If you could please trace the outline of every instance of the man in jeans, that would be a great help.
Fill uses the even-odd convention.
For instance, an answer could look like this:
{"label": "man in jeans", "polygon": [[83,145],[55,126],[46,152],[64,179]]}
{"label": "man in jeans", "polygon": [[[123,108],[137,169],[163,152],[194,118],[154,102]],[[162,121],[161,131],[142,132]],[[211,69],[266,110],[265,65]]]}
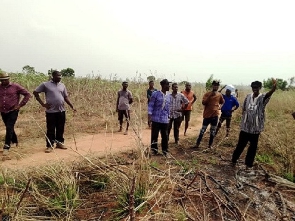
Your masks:
{"label": "man in jeans", "polygon": [[224,100],[221,93],[219,92],[218,91],[219,85],[219,81],[214,80],[212,83],[212,91],[205,93],[202,100],[202,104],[204,105],[203,117],[203,121],[202,128],[201,128],[199,136],[194,147],[194,148],[198,148],[209,124],[211,125],[210,128],[209,148],[212,148],[213,141],[215,136],[215,133],[218,121],[218,117],[220,108],[220,106],[224,104]]}
{"label": "man in jeans", "polygon": [[169,85],[170,82],[166,79],[165,79],[160,82],[161,86],[161,90],[153,92],[150,101],[148,105],[148,113],[149,121],[151,121],[151,149],[154,155],[158,155],[158,138],[159,132],[161,133],[162,143],[161,141],[163,155],[169,158],[170,157],[168,153],[168,130],[169,116],[169,112],[170,102],[169,95],[166,95],[166,92],[169,91],[170,86]]}
{"label": "man in jeans", "polygon": [[174,133],[175,144],[179,145],[179,130],[182,120],[182,114],[183,110],[187,107],[189,102],[187,98],[181,93],[178,92],[178,87],[177,83],[173,83],[172,86],[172,92],[170,95],[170,117],[168,131],[168,140],[169,138],[170,132],[172,128],[172,124],[173,125]]}
{"label": "man in jeans", "polygon": [[[56,143],[56,148],[67,149],[64,144],[64,137],[63,137],[66,118],[64,103],[65,102],[75,111],[76,111],[68,98],[68,94],[66,88],[64,84],[60,82],[61,80],[61,73],[58,71],[53,71],[51,80],[43,83],[38,86],[33,93],[36,99],[42,106],[46,108],[46,121],[47,129],[46,148],[45,152],[48,153],[52,152],[54,143]],[[46,103],[43,102],[39,96],[39,93],[41,93],[44,92],[45,94]]]}
{"label": "man in jeans", "polygon": [[[18,117],[19,109],[27,103],[31,96],[28,91],[18,84],[10,82],[10,76],[6,73],[2,72],[0,75],[0,83],[1,81],[0,90],[0,110],[2,118],[6,128],[5,143],[3,149],[3,156],[8,155],[11,143],[18,145],[18,139],[14,129],[14,126],[16,122]],[[20,95],[23,95],[24,97],[20,103]]]}

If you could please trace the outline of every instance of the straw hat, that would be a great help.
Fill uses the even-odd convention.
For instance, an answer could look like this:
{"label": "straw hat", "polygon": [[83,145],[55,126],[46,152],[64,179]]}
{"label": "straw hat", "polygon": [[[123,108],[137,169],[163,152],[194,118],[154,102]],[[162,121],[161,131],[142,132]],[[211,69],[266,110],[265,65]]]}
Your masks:
{"label": "straw hat", "polygon": [[5,72],[1,72],[0,75],[0,81],[3,80],[8,80],[10,78],[8,74]]}

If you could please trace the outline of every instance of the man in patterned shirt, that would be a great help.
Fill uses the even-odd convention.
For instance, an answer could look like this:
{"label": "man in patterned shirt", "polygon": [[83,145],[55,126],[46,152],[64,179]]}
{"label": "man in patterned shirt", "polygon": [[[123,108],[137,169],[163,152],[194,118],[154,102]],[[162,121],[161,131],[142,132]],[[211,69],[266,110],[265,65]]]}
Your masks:
{"label": "man in patterned shirt", "polygon": [[172,124],[173,124],[174,132],[174,136],[175,142],[178,146],[179,142],[179,130],[182,120],[182,114],[183,110],[187,107],[189,102],[187,98],[181,93],[178,92],[178,87],[177,83],[173,83],[172,86],[172,93],[168,96],[170,96],[170,117],[168,129],[168,140],[169,138],[170,132],[172,128]]}
{"label": "man in patterned shirt", "polygon": [[151,125],[151,149],[153,153],[153,154],[157,155],[158,153],[158,138],[159,132],[161,133],[162,143],[161,141],[163,155],[167,157],[171,157],[168,153],[168,133],[169,113],[170,102],[169,95],[166,95],[166,92],[169,91],[170,86],[169,85],[170,82],[166,79],[164,79],[160,82],[161,86],[161,90],[153,92],[150,101],[148,105],[148,117],[150,122],[152,122]]}
{"label": "man in patterned shirt", "polygon": [[259,92],[262,86],[262,82],[256,81],[252,82],[251,85],[253,93],[247,95],[244,101],[243,106],[242,119],[240,125],[241,129],[237,146],[233,153],[232,158],[232,162],[233,166],[235,166],[239,158],[242,153],[248,142],[250,143],[246,156],[245,161],[247,168],[253,167],[253,163],[255,158],[259,136],[264,129],[265,114],[265,108],[271,97],[271,96],[276,89],[276,80],[273,80],[273,84],[272,88],[269,92],[265,93],[261,93]]}
{"label": "man in patterned shirt", "polygon": [[[0,75],[0,83],[1,81],[0,90],[0,110],[2,118],[6,128],[5,143],[3,150],[3,155],[8,155],[11,143],[18,145],[18,141],[17,136],[14,130],[14,126],[16,122],[18,117],[19,109],[27,103],[31,96],[28,91],[18,84],[10,82],[10,78],[8,74],[2,72]],[[20,102],[20,95],[25,96]]]}

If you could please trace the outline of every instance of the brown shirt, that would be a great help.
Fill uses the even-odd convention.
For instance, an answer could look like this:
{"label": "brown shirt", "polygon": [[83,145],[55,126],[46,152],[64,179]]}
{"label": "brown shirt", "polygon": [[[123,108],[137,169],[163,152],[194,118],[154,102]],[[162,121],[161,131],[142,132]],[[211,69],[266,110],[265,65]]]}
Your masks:
{"label": "brown shirt", "polygon": [[[222,94],[218,92],[214,92],[210,91],[210,92],[205,93],[203,97],[202,104],[204,105],[203,118],[209,118],[214,117],[219,115],[219,111],[222,104],[224,104],[224,100]],[[212,94],[214,93],[214,95]]]}

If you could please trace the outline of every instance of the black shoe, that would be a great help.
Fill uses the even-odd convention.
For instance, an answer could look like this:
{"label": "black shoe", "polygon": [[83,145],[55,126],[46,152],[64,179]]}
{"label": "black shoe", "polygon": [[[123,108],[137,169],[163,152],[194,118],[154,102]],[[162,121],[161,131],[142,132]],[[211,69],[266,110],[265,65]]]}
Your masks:
{"label": "black shoe", "polygon": [[194,149],[198,149],[200,145],[201,144],[197,144],[192,147]]}

